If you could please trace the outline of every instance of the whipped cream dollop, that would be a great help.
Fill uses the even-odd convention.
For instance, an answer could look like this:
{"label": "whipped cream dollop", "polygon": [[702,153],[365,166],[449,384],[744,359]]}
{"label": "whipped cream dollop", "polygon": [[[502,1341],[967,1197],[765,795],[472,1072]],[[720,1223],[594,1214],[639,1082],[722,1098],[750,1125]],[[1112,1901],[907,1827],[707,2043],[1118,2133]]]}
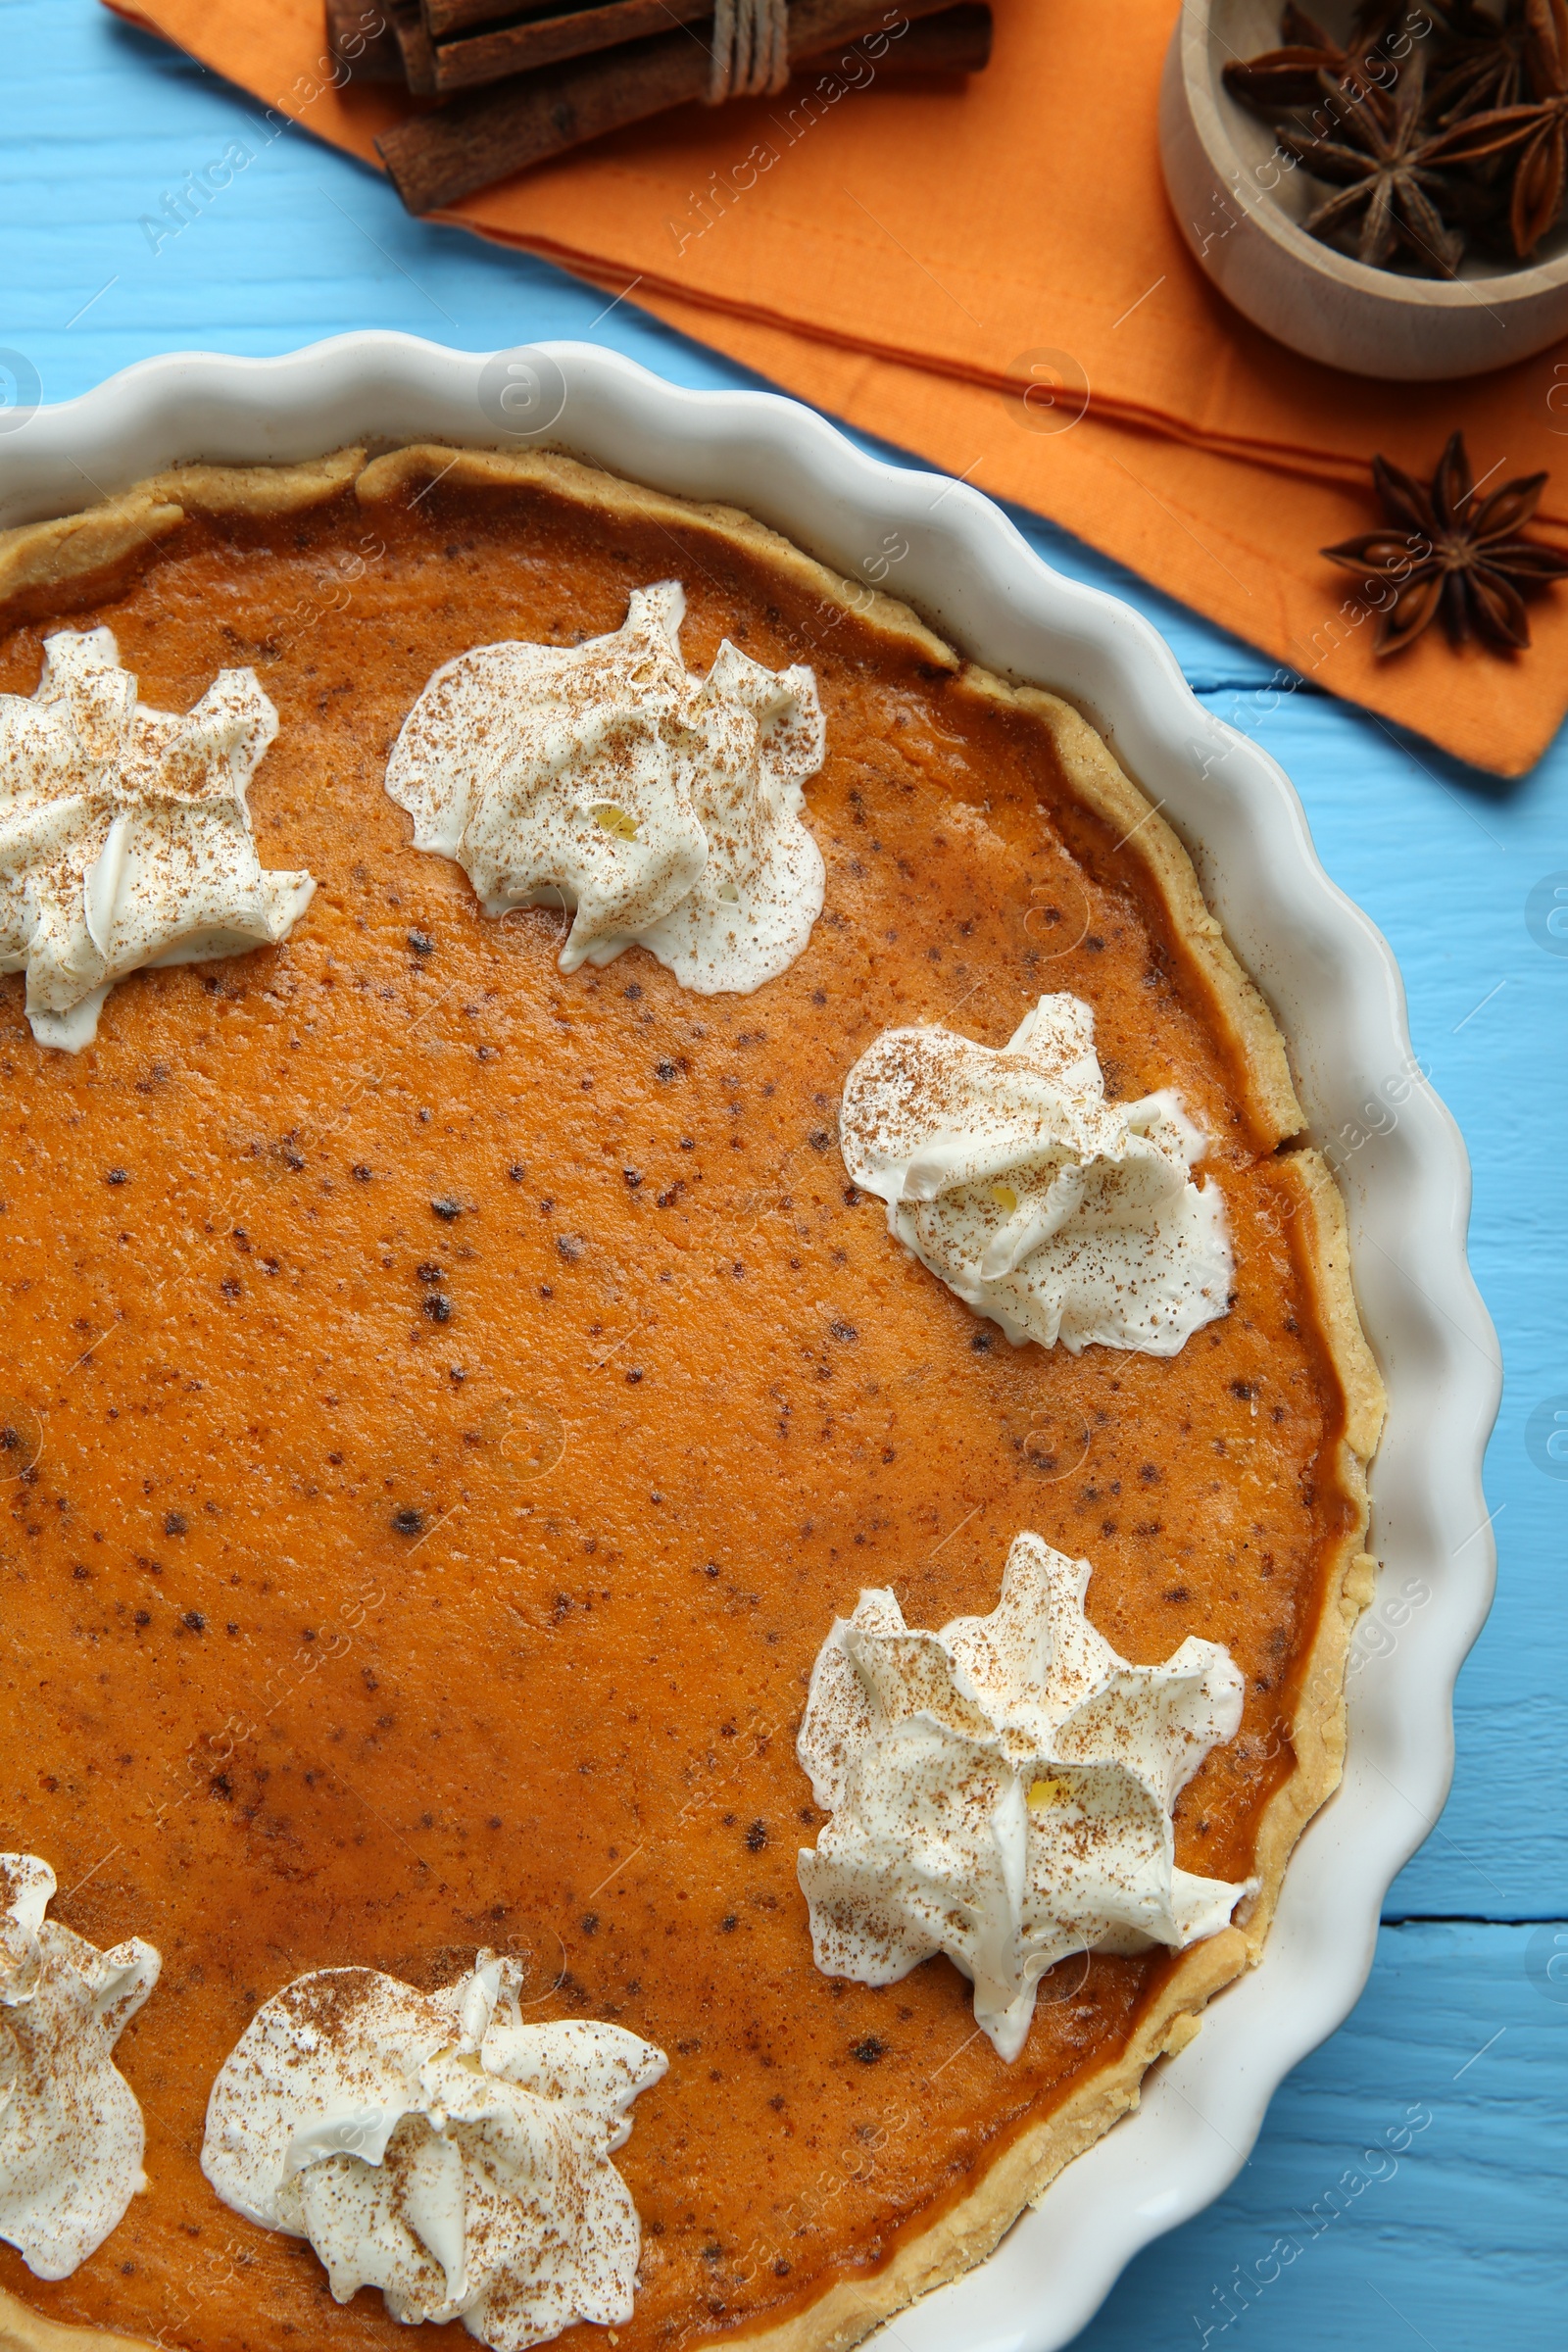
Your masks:
{"label": "whipped cream dollop", "polygon": [[581,2320],[612,2325],[630,2320],[641,2237],[636,2206],[610,2157],[630,2135],[632,2100],[666,2071],[665,2055],[621,2028],[595,2021],[522,2022],[516,1963],[481,1950],[469,1975],[429,1994],[371,1969],[336,1968],[305,1975],[264,2004],[220,2072],[210,2097],[201,2166],[223,2201],[260,2225],[309,2239],[327,2270],[333,2298],[346,2303],[363,2284],[381,2288],[389,2315],[406,2325],[461,2318],[468,2332],[499,2352],[522,2352]]}
{"label": "whipped cream dollop", "polygon": [[1090,1005],[1067,993],[1040,998],[1004,1050],[991,1049],[936,1027],[886,1030],[849,1071],[841,1104],[841,1149],[854,1183],[887,1201],[889,1230],[972,1307],[998,1322],[1012,1343],[1060,1344],[1074,1353],[1095,1343],[1163,1355],[1176,1354],[1192,1332],[1227,1312],[1233,1266],[1222,1199],[1217,1186],[1190,1180],[1207,1142],[1169,1089],[1130,1102],[1106,1102]]}
{"label": "whipped cream dollop", "polygon": [[0,971],[26,970],[26,1015],[38,1042],[75,1053],[91,1041],[108,988],[135,969],[236,954],[285,938],[315,892],[310,873],[262,869],[245,800],[252,772],[277,733],[277,714],[250,668],[221,670],[201,700],[182,717],[139,705],[136,676],[122,667],[113,631],[102,627],[83,633],[62,631],[45,640],[42,678],[33,696],[0,695]]}
{"label": "whipped cream dollop", "polygon": [[68,2277],[119,2224],[133,2194],[146,2185],[142,2170],[145,2135],[139,2103],[112,2060],[120,2033],[151,1992],[160,1972],[160,1954],[136,1937],[104,1951],[44,1915],[57,1884],[49,1864],[29,1853],[0,1852],[0,2238],[16,2247],[34,2275],[50,2280]]}
{"label": "whipped cream dollop", "polygon": [[824,900],[822,854],[802,819],[804,782],[821,766],[825,733],[812,671],[801,664],[773,673],[725,639],[706,679],[688,673],[678,644],[685,595],[676,581],[633,591],[622,628],[568,648],[514,640],[466,652],[435,672],[402,728],[386,770],[387,793],[415,818],[415,845],[460,861],[490,916],[522,905],[555,904],[576,911],[560,966],[603,965],[639,941],[689,990],[749,993],[785,971],[805,948]]}
{"label": "whipped cream dollop", "polygon": [[1222,1645],[1190,1637],[1161,1667],[1129,1665],[1087,1620],[1082,1601],[1092,1570],[1025,1532],[1010,1546],[999,1604],[989,1617],[956,1618],[939,1633],[907,1628],[891,1591],[863,1590],[853,1619],[837,1621],[816,1661],[797,1749],[819,1805],[834,1817],[797,1863],[820,1970],[877,1986],[893,1984],[940,1950],[974,1984],[974,2018],[1008,2063],[1023,2049],[1042,1974],[1077,1951],[1135,1952],[1158,1943],[1180,1948],[1217,1932],[1255,1883],[1224,1884],[1175,1867],[1171,1803],[1214,1746],[1233,1738],[1243,1717],[1243,1677]]}

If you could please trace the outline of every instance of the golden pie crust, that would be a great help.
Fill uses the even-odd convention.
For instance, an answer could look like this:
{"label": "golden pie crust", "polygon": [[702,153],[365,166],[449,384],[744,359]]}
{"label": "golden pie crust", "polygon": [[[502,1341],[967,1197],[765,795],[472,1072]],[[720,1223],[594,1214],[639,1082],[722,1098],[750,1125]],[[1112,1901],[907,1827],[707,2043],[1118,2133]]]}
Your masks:
{"label": "golden pie crust", "polygon": [[[114,622],[111,601],[155,566],[188,517],[268,521],[327,508],[351,487],[363,517],[404,511],[414,499],[539,496],[608,531],[630,524],[744,556],[756,578],[769,577],[844,616],[857,645],[885,646],[1048,737],[1071,797],[1113,835],[1130,886],[1180,946],[1186,977],[1237,1077],[1239,1126],[1269,1174],[1275,1232],[1287,1228],[1340,1399],[1334,1473],[1344,1504],[1342,1530],[1324,1545],[1320,1610],[1297,1660],[1289,1738],[1295,1764],[1256,1818],[1252,1864],[1262,1889],[1236,1926],[1175,1958],[1139,2011],[1122,2046],[1035,2121],[1004,2136],[968,2187],[898,2233],[881,2263],[858,2261],[794,2310],[739,2316],[745,2342],[767,2352],[840,2352],[917,2296],[983,2260],[1020,2211],[1040,2198],[1060,2169],[1137,2103],[1148,2067],[1193,2038],[1207,2001],[1259,1957],[1294,1841],[1339,1782],[1345,1743],[1345,1666],[1354,1621],[1370,1596],[1374,1563],[1365,1555],[1366,1471],[1382,1424],[1383,1391],[1353,1301],[1343,1200],[1325,1161],[1305,1144],[1283,1037],[1206,907],[1188,852],[1084,718],[1063,699],[966,664],[908,609],[839,577],[739,510],[685,503],[552,453],[499,454],[417,445],[371,457],[358,447],[289,467],[177,466],[79,514],[0,533],[0,628],[93,609]],[[0,2288],[0,2352],[140,2352],[146,2340],[58,2323]],[[733,2326],[694,2313],[671,2340],[710,2340]],[[692,2082],[690,2127],[700,2132],[705,2082]],[[994,1591],[1002,1560],[999,1548],[982,1573]],[[903,1580],[898,1560],[883,1565],[896,1590]],[[644,2131],[641,2107],[625,2170]],[[606,976],[617,981],[634,959],[624,958]],[[765,1019],[767,991],[751,1004]]]}

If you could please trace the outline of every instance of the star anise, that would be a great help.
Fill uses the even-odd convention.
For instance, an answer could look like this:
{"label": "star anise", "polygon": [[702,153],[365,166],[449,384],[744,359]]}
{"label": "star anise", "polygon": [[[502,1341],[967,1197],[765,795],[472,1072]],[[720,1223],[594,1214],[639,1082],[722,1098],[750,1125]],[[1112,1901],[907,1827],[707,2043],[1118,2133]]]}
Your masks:
{"label": "star anise", "polygon": [[1363,88],[1369,56],[1400,11],[1400,6],[1386,0],[1380,5],[1362,5],[1355,10],[1347,42],[1339,44],[1301,8],[1289,4],[1282,13],[1281,47],[1250,60],[1230,59],[1222,70],[1225,86],[1235,96],[1266,112],[1311,106],[1320,96],[1319,76],[1327,73],[1340,87]]}
{"label": "star anise", "polygon": [[1510,107],[1520,102],[1526,91],[1526,57],[1530,31],[1526,19],[1526,0],[1506,0],[1500,16],[1493,16],[1467,1],[1451,15],[1451,36],[1441,52],[1440,69],[1427,89],[1430,118],[1444,125],[1483,111]]}
{"label": "star anise", "polygon": [[1514,251],[1521,259],[1530,257],[1562,213],[1568,178],[1568,0],[1525,0],[1527,34],[1525,60],[1532,96],[1526,103],[1497,107],[1466,116],[1433,141],[1434,156],[1446,165],[1483,165],[1495,157],[1512,156],[1513,169],[1508,217]]}
{"label": "star anise", "polygon": [[1354,257],[1373,268],[1387,268],[1397,252],[1408,253],[1422,274],[1453,276],[1462,252],[1462,239],[1446,225],[1437,204],[1445,185],[1433,163],[1435,140],[1423,124],[1424,60],[1417,48],[1397,77],[1391,103],[1375,92],[1358,99],[1341,90],[1329,74],[1319,74],[1319,86],[1333,113],[1332,128],[1314,136],[1281,128],[1278,140],[1314,177],[1339,183],[1338,191],[1303,220],[1304,229],[1331,242],[1343,241],[1359,221]]}
{"label": "star anise", "polygon": [[1373,481],[1391,525],[1321,550],[1329,560],[1359,574],[1369,598],[1375,588],[1393,588],[1393,599],[1382,606],[1375,651],[1383,657],[1412,644],[1441,612],[1450,643],[1457,645],[1477,636],[1500,651],[1522,650],[1531,643],[1524,597],[1568,575],[1568,556],[1519,535],[1535,512],[1547,476],[1544,471],[1508,482],[1474,506],[1474,486],[1461,431],[1451,435],[1429,488],[1379,455],[1372,462]]}

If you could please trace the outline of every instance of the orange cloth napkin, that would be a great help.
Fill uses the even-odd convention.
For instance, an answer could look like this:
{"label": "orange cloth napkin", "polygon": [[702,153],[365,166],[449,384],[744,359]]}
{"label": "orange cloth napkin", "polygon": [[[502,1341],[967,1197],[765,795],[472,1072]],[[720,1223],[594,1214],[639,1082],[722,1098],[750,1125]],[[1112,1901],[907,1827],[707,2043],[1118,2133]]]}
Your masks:
{"label": "orange cloth napkin", "polygon": [[[1540,759],[1568,708],[1568,587],[1531,605],[1533,650],[1509,659],[1473,646],[1455,657],[1436,627],[1408,653],[1378,662],[1372,620],[1354,621],[1353,578],[1323,563],[1317,550],[1380,520],[1367,466],[1376,450],[1427,477],[1453,427],[1462,424],[1478,480],[1553,469],[1540,518],[1556,545],[1568,539],[1568,344],[1494,375],[1438,386],[1380,385],[1304,362],[1255,331],[1209,287],[1178,232],[1162,185],[1156,140],[1156,91],[1175,12],[1170,0],[999,0],[993,65],[963,86],[798,79],[782,97],[677,111],[470,198],[437,218],[537,253],[640,304],[807,399],[989,491],[1046,514],[1313,683],[1420,732],[1468,761],[1512,776]],[[320,0],[106,0],[324,138],[374,164],[373,136],[412,106],[388,85],[331,86]],[[1053,407],[1021,395],[1037,361],[1036,383],[1065,382]]]}

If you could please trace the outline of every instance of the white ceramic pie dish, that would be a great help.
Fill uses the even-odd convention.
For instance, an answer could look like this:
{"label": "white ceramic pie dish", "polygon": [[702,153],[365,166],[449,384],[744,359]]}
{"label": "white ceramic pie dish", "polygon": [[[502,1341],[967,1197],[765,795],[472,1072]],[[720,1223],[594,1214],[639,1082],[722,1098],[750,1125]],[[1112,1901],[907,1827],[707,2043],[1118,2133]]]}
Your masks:
{"label": "white ceramic pie dish", "polygon": [[1134,2252],[1219,2195],[1244,2163],[1282,2077],[1348,2014],[1369,1972],[1383,1894],[1438,1816],[1452,1771],[1452,1682],[1490,1605],[1495,1565],[1479,1472],[1501,1387],[1497,1343],[1465,1262],[1469,1166],[1455,1124],[1414,1066],[1399,973],[1386,941],[1322,871],[1295,790],[1266,754],[1202,709],[1153,627],[1121,602],[1053,573],[991,502],[970,487],[873,461],[803,405],[771,395],[680,390],[608,351],[564,343],[515,355],[466,355],[394,333],[364,331],[270,361],[180,354],[142,363],[74,402],[39,410],[0,440],[0,526],[74,511],[178,460],[298,461],[357,438],[554,445],[668,491],[742,505],[843,572],[903,596],[962,650],[999,671],[1055,689],[1079,706],[1189,845],[1209,901],[1285,1029],[1313,1136],[1339,1170],[1348,1208],[1356,1293],[1388,1389],[1389,1420],[1372,1475],[1372,1547],[1382,1562],[1378,1595],[1353,1652],[1346,1782],[1296,1850],[1262,1966],[1212,2003],[1198,2039],[1149,2077],[1141,2108],[1069,2167],[983,2267],[903,2314],[885,2335],[912,2352],[1052,2352],[1082,2328]]}

